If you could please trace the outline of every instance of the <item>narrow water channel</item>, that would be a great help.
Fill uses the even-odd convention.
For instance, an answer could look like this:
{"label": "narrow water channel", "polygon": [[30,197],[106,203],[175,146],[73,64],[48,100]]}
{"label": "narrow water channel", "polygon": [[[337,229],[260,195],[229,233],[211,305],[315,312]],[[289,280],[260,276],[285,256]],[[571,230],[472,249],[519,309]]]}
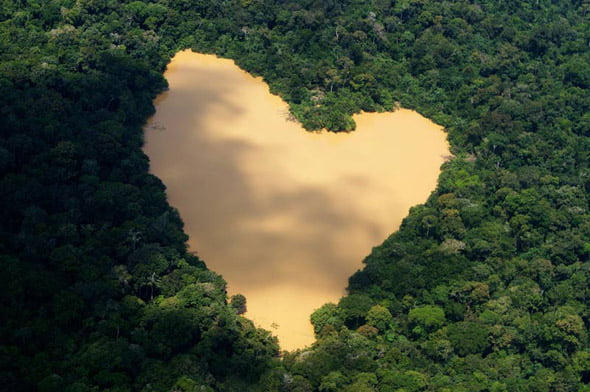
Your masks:
{"label": "narrow water channel", "polygon": [[288,119],[288,106],[280,98],[269,93],[269,87],[259,78],[255,78],[237,67],[232,61],[185,51],[175,55],[165,74],[171,88],[156,99],[156,113],[147,124],[145,151],[150,158],[152,172],[164,181],[170,203],[179,210],[189,237],[189,244],[212,270],[222,274],[227,281],[230,294],[242,293],[247,297],[248,318],[277,335],[283,349],[292,350],[313,343],[313,334],[309,319],[311,312],[327,302],[336,302],[344,293],[348,277],[361,267],[363,258],[397,228],[411,206],[424,202],[435,186],[441,164],[449,153],[445,134],[438,125],[412,111],[400,110],[393,113],[355,115],[357,130],[351,133],[309,133]]}

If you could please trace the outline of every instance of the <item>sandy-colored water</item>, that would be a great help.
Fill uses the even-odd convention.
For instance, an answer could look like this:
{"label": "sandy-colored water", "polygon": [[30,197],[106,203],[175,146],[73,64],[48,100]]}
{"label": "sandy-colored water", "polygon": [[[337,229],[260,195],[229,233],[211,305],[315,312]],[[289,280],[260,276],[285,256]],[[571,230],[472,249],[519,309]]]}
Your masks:
{"label": "sandy-colored water", "polygon": [[175,55],[165,74],[171,88],[156,100],[157,111],[147,126],[145,151],[151,159],[151,170],[164,181],[171,204],[179,210],[190,238],[190,246],[212,269],[226,277],[230,294],[241,293],[247,296],[247,317],[278,335],[282,349],[302,348],[314,340],[309,318],[312,311],[327,302],[336,302],[344,292],[348,277],[360,267],[363,258],[397,228],[411,206],[423,202],[434,188],[444,156],[449,154],[445,135],[439,126],[411,111],[399,110],[394,113],[356,115],[357,132],[339,134],[306,132],[296,123],[287,120],[288,106],[279,97],[271,95],[265,82],[239,69],[232,61],[185,51]]}

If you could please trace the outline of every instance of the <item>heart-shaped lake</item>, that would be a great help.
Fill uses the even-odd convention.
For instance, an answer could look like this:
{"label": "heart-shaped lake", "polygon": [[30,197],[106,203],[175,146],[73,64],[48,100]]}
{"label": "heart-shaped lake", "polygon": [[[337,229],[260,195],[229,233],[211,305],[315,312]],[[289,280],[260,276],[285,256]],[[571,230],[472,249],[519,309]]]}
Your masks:
{"label": "heart-shaped lake", "polygon": [[327,302],[336,302],[344,292],[348,277],[360,267],[363,258],[397,228],[410,207],[424,201],[435,187],[440,166],[449,152],[445,134],[438,125],[412,111],[400,110],[393,113],[355,115],[357,130],[351,133],[309,133],[288,119],[288,105],[271,93],[265,83],[240,69],[230,60],[184,51],[175,55],[165,74],[171,88],[157,98],[157,111],[146,127],[145,151],[151,160],[151,171],[165,182],[170,204],[179,209],[190,238],[189,244],[213,270],[222,274],[227,281],[230,294],[241,293],[247,297],[247,317],[278,336],[283,349],[301,348],[314,340],[309,318],[312,311]]}

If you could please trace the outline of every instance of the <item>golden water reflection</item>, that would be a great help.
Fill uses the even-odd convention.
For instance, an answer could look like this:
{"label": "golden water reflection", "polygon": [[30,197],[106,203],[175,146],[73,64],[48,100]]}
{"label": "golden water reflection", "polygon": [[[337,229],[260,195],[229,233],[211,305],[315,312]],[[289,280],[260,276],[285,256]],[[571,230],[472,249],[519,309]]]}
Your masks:
{"label": "golden water reflection", "polygon": [[424,201],[435,186],[441,163],[449,153],[445,135],[439,126],[409,110],[399,110],[394,113],[356,115],[357,132],[336,134],[305,132],[298,124],[287,120],[288,107],[279,97],[271,95],[265,82],[241,70],[230,60],[185,51],[176,54],[165,74],[171,88],[156,100],[157,111],[147,126],[145,151],[151,160],[151,171],[164,181],[171,204],[179,210],[190,238],[189,244],[213,270],[222,274],[227,281],[230,294],[241,293],[247,297],[248,317],[261,326],[277,334],[283,349],[303,348],[314,340],[309,318],[312,311],[327,302],[336,302],[343,293],[349,276],[360,267],[362,259],[377,245],[396,229],[410,207]]}

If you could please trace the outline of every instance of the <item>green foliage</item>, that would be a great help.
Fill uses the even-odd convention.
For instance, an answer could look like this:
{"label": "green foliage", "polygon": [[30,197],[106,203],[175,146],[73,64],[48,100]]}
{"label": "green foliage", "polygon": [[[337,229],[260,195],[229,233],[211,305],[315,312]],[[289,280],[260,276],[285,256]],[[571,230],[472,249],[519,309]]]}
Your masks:
{"label": "green foliage", "polygon": [[246,301],[246,297],[241,294],[236,294],[231,297],[230,302],[230,306],[235,310],[238,315],[244,314],[247,310]]}
{"label": "green foliage", "polygon": [[[590,379],[588,329],[590,230],[589,220],[590,80],[588,45],[590,8],[586,1],[452,1],[367,1],[363,2],[265,1],[19,1],[7,0],[0,7],[0,204],[0,378],[5,389],[13,391],[169,390],[284,391],[586,391]],[[288,356],[278,365],[276,340],[238,316],[246,307],[242,297],[233,297],[228,306],[223,280],[187,251],[180,216],[166,202],[163,183],[148,173],[148,160],[142,152],[141,126],[153,111],[152,98],[166,87],[161,73],[173,52],[188,47],[235,59],[242,68],[261,76],[291,105],[291,112],[308,129],[352,130],[351,113],[388,110],[400,105],[415,109],[445,126],[454,156],[444,167],[436,190],[424,206],[413,208],[398,231],[370,253],[363,269],[349,279],[349,296],[317,310],[311,317],[318,340],[311,349]]]}
{"label": "green foliage", "polygon": [[339,308],[343,314],[346,325],[350,328],[354,329],[365,323],[365,318],[372,305],[372,300],[367,295],[350,295],[342,298],[338,305]]}
{"label": "green foliage", "polygon": [[374,305],[368,312],[366,318],[367,324],[376,328],[382,333],[386,331],[392,327],[393,319],[392,315],[387,308],[381,305]]}
{"label": "green foliage", "polygon": [[338,331],[344,324],[344,315],[342,309],[333,304],[328,303],[313,312],[310,318],[310,320],[313,326],[316,336],[321,336],[326,333]]}
{"label": "green foliage", "polygon": [[336,392],[341,390],[343,386],[347,383],[347,379],[339,372],[331,372],[322,378],[321,383],[319,387],[319,392]]}
{"label": "green foliage", "polygon": [[452,344],[455,351],[458,355],[465,356],[469,354],[475,354],[484,352],[488,346],[489,337],[487,327],[478,323],[466,322],[460,322],[449,325],[447,333],[449,339]]}
{"label": "green foliage", "polygon": [[439,328],[444,324],[445,320],[445,314],[443,309],[437,306],[433,305],[427,305],[419,307],[411,309],[408,315],[408,320],[412,323],[427,330],[431,331],[435,330]]}

